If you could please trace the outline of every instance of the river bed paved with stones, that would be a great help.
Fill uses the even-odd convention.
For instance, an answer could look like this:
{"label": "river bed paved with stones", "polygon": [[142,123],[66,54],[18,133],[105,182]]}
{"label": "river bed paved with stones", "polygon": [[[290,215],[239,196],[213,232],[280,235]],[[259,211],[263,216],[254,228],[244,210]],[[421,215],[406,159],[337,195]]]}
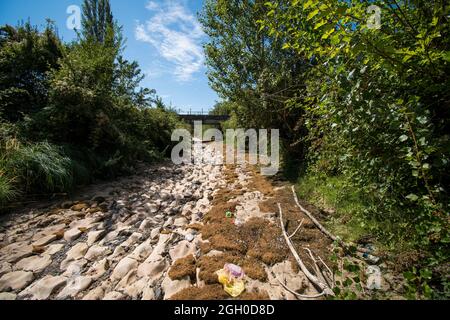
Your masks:
{"label": "river bed paved with stones", "polygon": [[[167,272],[175,261],[188,255],[199,255],[199,245],[203,240],[196,230],[185,227],[195,223],[201,223],[203,217],[210,209],[214,193],[226,184],[223,174],[224,167],[203,164],[176,166],[169,164],[163,164],[142,169],[137,175],[90,187],[83,191],[82,201],[58,203],[44,209],[32,209],[2,218],[0,222],[0,300],[25,299],[74,299],[95,300],[140,299],[144,300],[167,299],[183,289],[198,285],[189,280],[171,280]],[[273,282],[259,285],[268,287],[270,298],[290,298]],[[243,203],[242,208],[255,207],[255,194],[251,197],[244,194],[243,199],[248,199],[248,203]],[[288,274],[292,283],[306,281],[298,274]],[[217,157],[207,145],[202,152],[211,159]],[[244,181],[247,175],[242,169],[239,173],[239,180]],[[278,265],[278,269],[286,268],[287,263]]]}

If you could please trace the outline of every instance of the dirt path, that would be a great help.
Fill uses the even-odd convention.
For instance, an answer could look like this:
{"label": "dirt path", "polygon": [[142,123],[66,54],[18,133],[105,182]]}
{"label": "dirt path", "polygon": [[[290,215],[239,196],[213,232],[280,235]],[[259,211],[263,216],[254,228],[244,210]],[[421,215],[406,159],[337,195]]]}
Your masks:
{"label": "dirt path", "polygon": [[[0,299],[145,299],[225,299],[230,298],[218,282],[215,272],[228,263],[240,265],[246,273],[246,290],[239,299],[295,299],[294,295],[285,290],[274,276],[288,284],[290,288],[304,294],[318,293],[292,260],[281,233],[277,213],[276,203],[282,203],[287,222],[288,232],[293,232],[301,220],[305,218],[303,230],[293,238],[300,255],[306,259],[304,247],[308,247],[325,260],[329,254],[328,247],[330,243],[295,206],[290,191],[282,182],[270,181],[262,177],[251,166],[215,166],[202,164],[177,167],[166,165],[144,169],[138,175],[89,188],[76,201],[60,203],[44,209],[27,210],[17,214],[3,217],[0,224]],[[212,159],[216,157],[209,145],[202,150],[205,157]],[[226,217],[227,210],[234,213],[234,217]]]}

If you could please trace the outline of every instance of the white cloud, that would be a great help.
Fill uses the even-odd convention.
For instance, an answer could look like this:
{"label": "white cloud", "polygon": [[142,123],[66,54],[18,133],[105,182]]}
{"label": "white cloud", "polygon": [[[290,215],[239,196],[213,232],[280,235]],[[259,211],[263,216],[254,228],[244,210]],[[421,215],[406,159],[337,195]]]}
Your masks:
{"label": "white cloud", "polygon": [[158,52],[160,56],[173,65],[172,73],[178,81],[188,81],[192,79],[194,74],[202,68],[205,59],[201,43],[204,34],[198,21],[194,15],[183,5],[178,1],[167,1],[161,6],[151,1],[146,5],[154,13],[150,20],[143,23],[138,23],[135,30],[135,35],[136,39],[153,45]]}
{"label": "white cloud", "polygon": [[156,2],[152,1],[149,1],[146,6],[146,10],[147,9],[152,11],[153,10],[155,10],[159,8],[159,6]]}

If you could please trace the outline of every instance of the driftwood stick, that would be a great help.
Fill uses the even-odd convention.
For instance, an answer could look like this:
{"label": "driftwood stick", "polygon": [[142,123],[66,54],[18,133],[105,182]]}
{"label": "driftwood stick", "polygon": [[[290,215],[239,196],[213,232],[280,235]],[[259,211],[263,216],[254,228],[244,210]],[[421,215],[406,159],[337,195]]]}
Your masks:
{"label": "driftwood stick", "polygon": [[313,299],[318,298],[325,295],[325,292],[320,293],[316,295],[303,295],[298,293],[291,289],[286,285],[277,277],[274,274],[274,276],[276,279],[284,289],[296,296],[303,299]]}
{"label": "driftwood stick", "polygon": [[283,219],[283,215],[281,205],[278,203],[279,212],[280,216],[280,223],[282,230],[283,235],[289,248],[294,256],[302,271],[311,282],[319,288],[320,288],[325,295],[329,295],[333,296],[335,295],[333,291],[329,288],[327,284],[321,281],[308,270],[301,259],[299,255],[296,251],[291,241],[288,236],[284,227]]}
{"label": "driftwood stick", "polygon": [[298,227],[297,228],[289,237],[290,238],[294,237],[295,235],[302,226],[304,221],[304,219],[302,219],[302,220]]}

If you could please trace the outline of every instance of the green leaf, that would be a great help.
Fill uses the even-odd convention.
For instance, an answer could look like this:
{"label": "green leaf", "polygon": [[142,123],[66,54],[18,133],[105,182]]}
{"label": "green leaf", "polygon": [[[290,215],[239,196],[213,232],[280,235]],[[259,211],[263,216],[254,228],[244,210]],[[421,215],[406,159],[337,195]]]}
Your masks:
{"label": "green leaf", "polygon": [[[303,9],[305,10],[312,6],[313,2],[313,0],[309,0],[303,5]],[[296,5],[296,3],[292,4],[295,5]]]}
{"label": "green leaf", "polygon": [[311,20],[313,17],[314,17],[319,13],[319,9],[315,9],[315,10],[309,13],[307,17],[307,21]]}
{"label": "green leaf", "polygon": [[399,140],[402,142],[404,142],[408,140],[408,136],[407,135],[404,135],[400,136]]}
{"label": "green leaf", "polygon": [[409,199],[409,200],[414,202],[417,201],[419,197],[418,196],[414,194],[411,194],[409,195],[405,198]]}

